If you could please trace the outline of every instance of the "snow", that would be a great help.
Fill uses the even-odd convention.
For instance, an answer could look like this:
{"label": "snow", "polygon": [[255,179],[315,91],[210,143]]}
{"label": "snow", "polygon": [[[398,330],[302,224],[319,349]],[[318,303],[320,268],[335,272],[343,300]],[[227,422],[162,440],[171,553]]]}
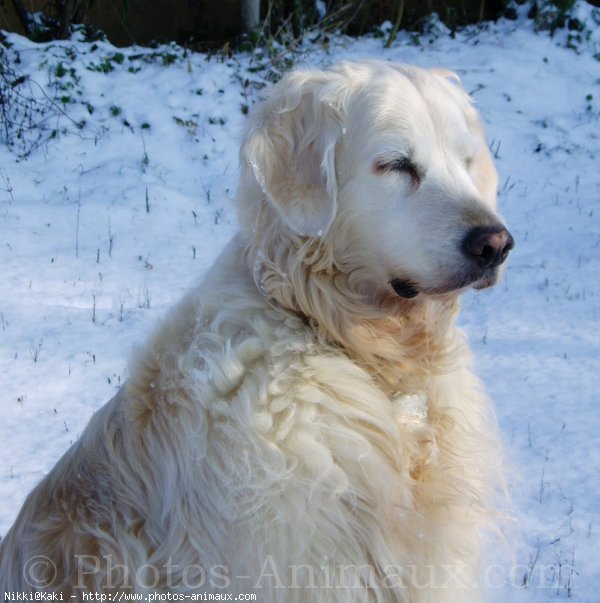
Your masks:
{"label": "snow", "polygon": [[[40,85],[32,90],[66,100],[44,123],[58,135],[23,158],[17,156],[27,141],[0,147],[0,369],[3,385],[0,396],[0,535],[10,527],[26,495],[78,436],[94,411],[110,398],[127,376],[127,358],[165,311],[202,276],[237,227],[232,200],[237,183],[239,134],[248,108],[277,67],[267,69],[258,53],[228,57],[190,53],[176,47],[115,49],[105,42],[68,41],[37,45],[15,35],[8,35],[19,73],[29,74]],[[515,552],[511,560],[501,551],[490,551],[490,583],[493,601],[596,601],[600,570],[600,400],[599,389],[600,361],[600,63],[596,58],[600,35],[589,5],[577,3],[578,17],[588,25],[589,40],[569,49],[568,32],[537,33],[526,18],[461,31],[453,38],[435,23],[426,36],[401,33],[391,49],[383,49],[385,38],[369,37],[353,40],[333,35],[327,46],[306,42],[295,58],[300,65],[322,66],[339,60],[372,57],[451,69],[458,74],[483,115],[500,174],[500,205],[517,243],[502,282],[496,289],[464,296],[461,320],[475,349],[477,368],[494,400],[508,456],[515,471],[508,475],[516,522],[505,530]]]}

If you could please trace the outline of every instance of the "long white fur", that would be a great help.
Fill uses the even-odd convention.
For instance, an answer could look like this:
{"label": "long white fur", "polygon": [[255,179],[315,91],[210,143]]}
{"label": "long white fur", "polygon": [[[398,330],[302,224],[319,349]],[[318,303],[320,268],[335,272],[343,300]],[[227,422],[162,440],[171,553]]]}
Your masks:
{"label": "long white fur", "polygon": [[[116,397],[95,415],[82,436],[28,498],[0,548],[0,592],[35,590],[36,586],[65,595],[114,590],[230,593],[257,592],[260,601],[276,603],[364,602],[469,603],[486,598],[480,584],[482,532],[496,523],[495,497],[501,484],[501,453],[492,409],[471,369],[469,346],[454,325],[459,290],[428,295],[427,290],[446,285],[463,260],[456,245],[469,226],[498,219],[495,213],[496,177],[477,113],[451,73],[372,62],[342,64],[330,70],[293,72],[252,112],[242,148],[242,171],[239,195],[240,233],[233,239],[202,283],[175,307],[131,363],[131,377]],[[417,191],[401,175],[379,174],[372,168],[375,159],[402,151],[409,146],[427,166],[427,175]],[[420,423],[405,423],[391,401],[396,394],[427,392],[429,417]],[[424,292],[411,301],[398,298],[388,283],[398,272],[421,284]],[[32,578],[28,563],[37,556],[48,557]]]}

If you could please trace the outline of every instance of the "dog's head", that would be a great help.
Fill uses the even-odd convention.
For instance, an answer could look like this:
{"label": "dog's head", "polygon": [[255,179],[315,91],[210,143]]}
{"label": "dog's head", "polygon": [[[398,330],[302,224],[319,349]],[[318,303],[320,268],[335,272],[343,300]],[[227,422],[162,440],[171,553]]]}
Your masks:
{"label": "dog's head", "polygon": [[[495,210],[497,177],[478,114],[454,74],[441,70],[429,70],[377,61],[343,63],[327,71],[293,72],[276,85],[266,100],[255,107],[242,148],[243,175],[242,193],[254,190],[273,213],[273,218],[294,237],[318,237],[332,247],[336,265],[346,272],[359,271],[377,296],[393,292],[404,298],[458,291],[470,285],[480,289],[495,284],[501,265],[513,246],[513,239]],[[241,207],[242,223],[250,227],[252,206]]]}

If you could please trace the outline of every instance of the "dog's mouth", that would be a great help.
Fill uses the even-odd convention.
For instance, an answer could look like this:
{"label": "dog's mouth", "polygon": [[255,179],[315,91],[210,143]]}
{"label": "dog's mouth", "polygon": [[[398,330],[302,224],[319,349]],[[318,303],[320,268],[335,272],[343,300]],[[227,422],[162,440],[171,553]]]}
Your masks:
{"label": "dog's mouth", "polygon": [[401,278],[391,279],[390,284],[398,296],[407,299],[411,299],[415,297],[419,294],[419,290],[415,284],[409,280],[399,279]]}
{"label": "dog's mouth", "polygon": [[[493,286],[498,280],[501,268],[514,246],[514,239],[503,224],[493,224],[486,226],[476,226],[469,229],[461,240],[460,248],[462,261],[456,264],[445,265],[444,258],[438,253],[439,263],[438,271],[441,275],[440,284],[419,283],[418,279],[400,278],[393,278],[389,282],[396,295],[405,299],[413,299],[421,293],[435,295],[458,293],[469,287],[479,290]],[[444,273],[449,274],[447,278]]]}
{"label": "dog's mouth", "polygon": [[498,280],[498,275],[499,271],[496,269],[494,269],[492,274],[487,275],[472,283],[472,287],[477,290],[482,290],[494,286]]}
{"label": "dog's mouth", "polygon": [[473,270],[456,275],[441,285],[433,286],[421,286],[410,279],[396,278],[392,279],[389,283],[393,290],[400,298],[407,299],[412,299],[416,297],[420,294],[433,295],[440,295],[454,292],[459,293],[466,288],[471,287],[477,290],[481,290],[495,285],[498,279],[499,271],[497,267]]}

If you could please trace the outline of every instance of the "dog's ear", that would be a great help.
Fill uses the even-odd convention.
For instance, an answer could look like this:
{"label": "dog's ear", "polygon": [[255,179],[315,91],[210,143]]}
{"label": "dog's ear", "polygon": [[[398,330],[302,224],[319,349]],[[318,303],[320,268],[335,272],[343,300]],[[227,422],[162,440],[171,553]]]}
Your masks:
{"label": "dog's ear", "polygon": [[438,79],[438,80],[457,102],[462,109],[471,128],[478,131],[481,127],[479,115],[474,107],[473,100],[465,90],[462,84],[460,77],[454,72],[444,68],[432,68],[428,71]]}
{"label": "dog's ear", "polygon": [[269,201],[275,208],[284,222],[296,233],[303,236],[323,236],[329,229],[335,217],[337,206],[337,186],[335,170],[335,146],[342,133],[341,113],[336,104],[335,83],[341,77],[333,72],[295,72],[287,76],[276,85],[267,99],[257,106],[250,117],[251,124],[242,146],[241,158],[244,169],[250,169]]}
{"label": "dog's ear", "polygon": [[476,187],[483,199],[487,201],[495,209],[497,201],[498,176],[494,164],[493,159],[488,147],[483,124],[480,116],[474,105],[473,100],[463,88],[460,78],[456,73],[440,68],[435,68],[430,70],[433,75],[438,77],[447,90],[455,99],[463,111],[466,121],[471,132],[480,139],[481,145],[473,160],[470,175]]}
{"label": "dog's ear", "polygon": [[459,87],[461,90],[463,89],[461,80],[459,76],[454,72],[450,70],[443,68],[439,67],[429,68],[429,72],[434,75],[444,79]]}

